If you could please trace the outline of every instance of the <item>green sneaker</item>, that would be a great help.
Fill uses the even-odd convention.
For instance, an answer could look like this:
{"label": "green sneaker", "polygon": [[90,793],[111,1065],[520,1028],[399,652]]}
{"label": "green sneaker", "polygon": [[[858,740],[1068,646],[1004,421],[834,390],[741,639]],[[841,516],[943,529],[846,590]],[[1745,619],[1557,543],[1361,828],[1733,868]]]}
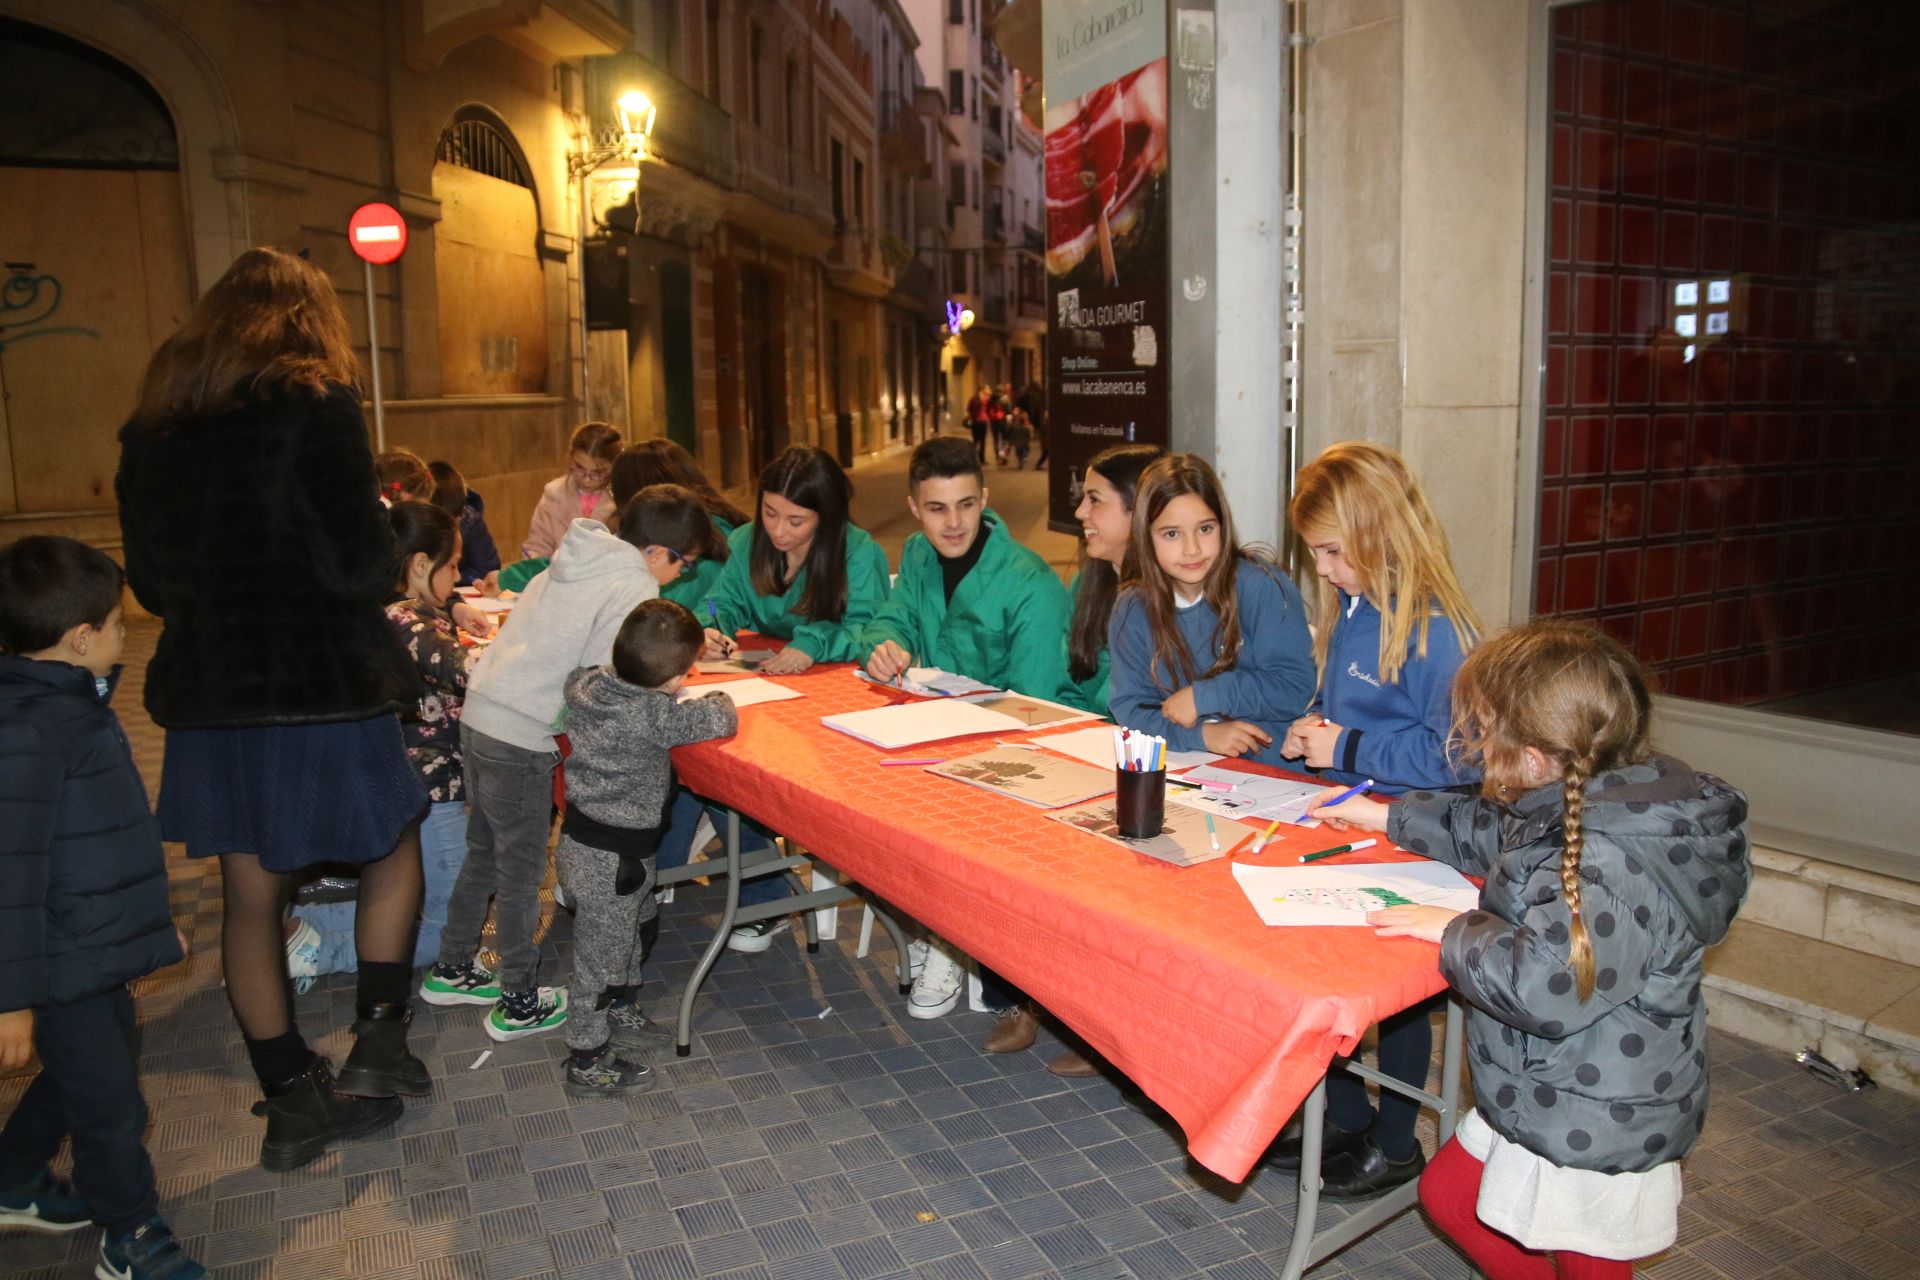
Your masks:
{"label": "green sneaker", "polygon": [[485,1019],[485,1030],[489,1037],[499,1043],[555,1029],[566,1021],[568,1002],[565,988],[540,987],[534,990],[523,992],[504,992]]}
{"label": "green sneaker", "polygon": [[428,969],[418,994],[428,1003],[440,1006],[473,1005],[493,1005],[501,998],[501,989],[496,975],[475,962],[466,965],[450,966],[435,964]]}

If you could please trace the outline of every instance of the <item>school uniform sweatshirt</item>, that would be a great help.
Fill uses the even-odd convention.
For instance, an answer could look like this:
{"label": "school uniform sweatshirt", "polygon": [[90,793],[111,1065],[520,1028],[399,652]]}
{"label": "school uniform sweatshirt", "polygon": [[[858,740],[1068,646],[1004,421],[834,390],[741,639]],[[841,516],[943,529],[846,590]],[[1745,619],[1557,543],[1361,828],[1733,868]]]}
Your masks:
{"label": "school uniform sweatshirt", "polygon": [[564,708],[564,682],[575,668],[607,664],[618,629],[635,606],[659,595],[659,588],[641,553],[592,520],[575,520],[546,571],[530,581],[504,625],[469,677],[462,722],[480,733],[528,751],[552,751]]}
{"label": "school uniform sweatshirt", "polygon": [[742,629],[786,640],[819,663],[863,660],[867,653],[858,649],[861,630],[889,596],[889,570],[885,553],[865,531],[851,525],[845,529],[844,552],[848,589],[846,610],[840,619],[811,619],[795,611],[806,591],[807,571],[804,566],[780,595],[761,594],[754,589],[751,570],[751,550],[755,524],[738,526],[728,538],[729,558],[705,600],[694,611],[702,626],[712,626],[729,636]]}
{"label": "school uniform sweatshirt", "polygon": [[[1152,669],[1154,642],[1138,584],[1123,590],[1110,622],[1111,680],[1109,711],[1118,725],[1164,737],[1172,750],[1206,751],[1202,725],[1207,718],[1249,720],[1273,736],[1270,745],[1243,758],[1279,768],[1298,768],[1278,755],[1288,727],[1307,707],[1315,689],[1316,673],[1302,599],[1292,581],[1280,569],[1243,558],[1237,567],[1235,582],[1242,644],[1233,669],[1192,683],[1200,722],[1190,728],[1177,725],[1160,713],[1161,703],[1188,683],[1179,677]],[[1205,671],[1220,653],[1219,618],[1205,599],[1175,610],[1175,621],[1199,671]]]}
{"label": "school uniform sweatshirt", "polygon": [[941,557],[923,533],[911,534],[903,548],[900,575],[891,597],[861,633],[859,656],[863,658],[880,644],[891,640],[912,655],[914,665],[936,667],[999,687],[1050,700],[1058,698],[1067,681],[1061,636],[1069,619],[1069,598],[1057,575],[1035,552],[1014,540],[999,517],[989,509],[982,515],[982,542],[977,560],[947,598]]}
{"label": "school uniform sweatshirt", "polygon": [[1320,772],[1331,784],[1352,785],[1371,778],[1377,793],[1395,795],[1414,788],[1445,789],[1476,781],[1477,769],[1456,770],[1448,761],[1446,748],[1451,716],[1451,683],[1465,656],[1453,623],[1438,611],[1429,619],[1426,658],[1418,657],[1418,628],[1409,639],[1406,659],[1397,680],[1389,683],[1380,674],[1380,640],[1383,617],[1368,599],[1341,594],[1342,611],[1330,639],[1319,710],[1322,717],[1343,728],[1335,743],[1332,766]]}

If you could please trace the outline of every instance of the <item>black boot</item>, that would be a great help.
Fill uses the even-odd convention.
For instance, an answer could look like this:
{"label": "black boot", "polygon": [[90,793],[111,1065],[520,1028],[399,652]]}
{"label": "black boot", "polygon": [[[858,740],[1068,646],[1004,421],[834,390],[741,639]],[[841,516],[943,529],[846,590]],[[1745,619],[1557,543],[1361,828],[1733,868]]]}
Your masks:
{"label": "black boot", "polygon": [[392,1123],[404,1110],[399,1098],[361,1099],[337,1092],[328,1062],[316,1056],[306,1070],[289,1080],[265,1088],[266,1098],[252,1108],[255,1114],[267,1117],[267,1130],[261,1146],[261,1166],[273,1172],[297,1169],[321,1155],[330,1143],[364,1135]]}
{"label": "black boot", "polygon": [[341,1093],[367,1098],[385,1098],[400,1094],[420,1096],[430,1093],[431,1081],[426,1065],[408,1051],[406,1042],[412,1015],[411,1002],[359,1005],[354,1026],[355,1043],[341,1071],[337,1087]]}

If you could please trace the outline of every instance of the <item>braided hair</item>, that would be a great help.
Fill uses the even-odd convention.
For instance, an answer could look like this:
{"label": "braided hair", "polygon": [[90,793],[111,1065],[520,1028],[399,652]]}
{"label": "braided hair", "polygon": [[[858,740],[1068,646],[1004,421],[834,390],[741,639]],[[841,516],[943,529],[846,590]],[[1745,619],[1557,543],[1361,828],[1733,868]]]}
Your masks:
{"label": "braided hair", "polygon": [[1582,1001],[1590,996],[1595,983],[1591,939],[1581,910],[1585,791],[1592,776],[1645,759],[1650,753],[1650,696],[1639,663],[1617,642],[1591,627],[1550,617],[1510,629],[1474,648],[1456,675],[1451,750],[1482,765],[1484,796],[1501,803],[1543,781],[1528,764],[1528,750],[1539,753],[1559,775],[1563,808],[1560,887],[1570,915],[1568,959]]}

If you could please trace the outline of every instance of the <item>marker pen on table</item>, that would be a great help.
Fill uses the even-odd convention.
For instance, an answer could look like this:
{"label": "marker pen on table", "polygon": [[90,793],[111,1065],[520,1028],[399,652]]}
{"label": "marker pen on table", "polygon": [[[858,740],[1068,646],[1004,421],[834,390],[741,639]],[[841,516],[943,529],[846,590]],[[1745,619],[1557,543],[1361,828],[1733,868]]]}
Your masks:
{"label": "marker pen on table", "polygon": [[1349,852],[1373,847],[1379,842],[1375,839],[1371,838],[1342,845],[1300,856],[1300,863],[1307,863]]}
{"label": "marker pen on table", "polygon": [[[1336,806],[1357,795],[1370,791],[1375,785],[1374,779],[1367,779],[1361,783],[1346,789],[1331,799],[1311,807],[1319,809],[1326,809]],[[1296,819],[1296,823],[1310,821],[1310,813],[1304,812]]]}

